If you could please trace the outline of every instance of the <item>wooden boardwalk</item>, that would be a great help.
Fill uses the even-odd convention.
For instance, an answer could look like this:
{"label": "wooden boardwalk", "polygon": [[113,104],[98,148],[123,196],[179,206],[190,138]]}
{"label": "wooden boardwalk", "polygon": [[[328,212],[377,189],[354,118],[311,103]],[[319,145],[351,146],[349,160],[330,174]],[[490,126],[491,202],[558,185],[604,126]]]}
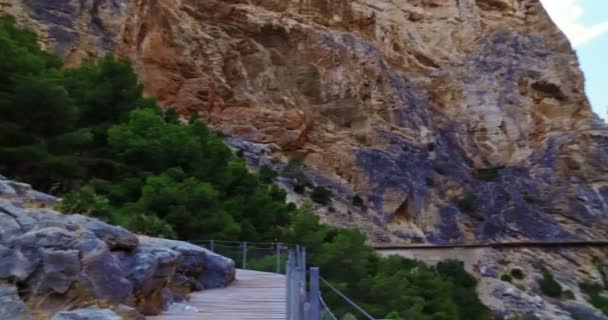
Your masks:
{"label": "wooden boardwalk", "polygon": [[197,309],[189,311],[181,310],[177,311],[171,310],[160,315],[146,318],[152,320],[270,320],[279,319],[284,320],[286,316],[286,285],[285,276],[280,274],[243,270],[238,269],[236,275],[236,280],[229,286],[223,289],[206,290],[192,294],[189,302],[185,303]]}

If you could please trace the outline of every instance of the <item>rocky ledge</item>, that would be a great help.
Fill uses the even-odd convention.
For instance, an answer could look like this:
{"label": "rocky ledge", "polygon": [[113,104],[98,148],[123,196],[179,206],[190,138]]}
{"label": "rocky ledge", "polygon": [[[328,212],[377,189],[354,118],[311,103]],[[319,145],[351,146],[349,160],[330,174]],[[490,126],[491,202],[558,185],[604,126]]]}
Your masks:
{"label": "rocky ledge", "polygon": [[[139,236],[119,227],[110,225],[99,220],[81,215],[65,215],[51,209],[57,202],[56,198],[33,190],[29,185],[0,178],[0,319],[31,319],[39,317],[58,319],[72,319],[70,312],[78,315],[78,319],[89,319],[81,315],[107,314],[130,319],[159,313],[175,301],[184,300],[189,292],[226,286],[235,279],[234,261],[202,248],[185,242]],[[95,309],[90,306],[96,306],[112,310]]]}

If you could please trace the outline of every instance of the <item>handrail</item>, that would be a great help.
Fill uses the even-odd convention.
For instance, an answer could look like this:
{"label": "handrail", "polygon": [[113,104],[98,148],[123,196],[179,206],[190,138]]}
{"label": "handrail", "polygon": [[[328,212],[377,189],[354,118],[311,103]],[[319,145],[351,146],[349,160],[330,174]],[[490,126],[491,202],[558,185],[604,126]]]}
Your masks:
{"label": "handrail", "polygon": [[[206,239],[199,239],[195,240],[189,240],[189,242],[194,243],[208,243],[212,241],[216,243],[237,243],[239,244],[244,242],[245,241],[230,240],[226,240]],[[247,243],[256,244],[260,244],[273,245],[278,243],[281,244],[291,245],[291,244],[283,242],[261,242],[247,241]]]}
{"label": "handrail", "polygon": [[331,289],[341,297],[352,306],[364,315],[369,319],[372,320],[376,320],[376,319],[359,306],[340,291],[332,285],[326,280],[320,276],[320,280]]}
{"label": "handrail", "polygon": [[608,240],[561,240],[559,241],[516,241],[494,242],[479,242],[440,244],[400,244],[378,245],[371,245],[376,250],[412,250],[462,248],[496,248],[519,247],[563,247],[567,246],[574,247],[599,247],[608,246]]}
{"label": "handrail", "polygon": [[333,319],[331,320],[338,320],[326,303],[323,298],[322,295],[319,295],[319,300],[327,314]]}
{"label": "handrail", "polygon": [[[285,265],[286,285],[286,320],[321,320],[321,309],[322,307],[331,319],[337,320],[337,318],[328,306],[321,295],[320,284],[321,281],[369,319],[376,320],[369,314],[336,288],[332,286],[329,282],[320,276],[320,271],[318,267],[308,267],[306,248],[299,245],[292,246],[292,250],[288,244],[279,242],[272,243],[268,242],[253,242],[218,240],[192,240],[191,243],[207,246],[212,252],[222,248],[242,250],[241,256],[236,259],[242,259],[241,264],[243,269],[247,269],[248,265],[248,250],[273,250],[276,257],[276,273],[281,273],[281,253],[287,250],[287,260]],[[253,246],[250,244],[265,245],[271,245],[268,247],[261,247]]]}

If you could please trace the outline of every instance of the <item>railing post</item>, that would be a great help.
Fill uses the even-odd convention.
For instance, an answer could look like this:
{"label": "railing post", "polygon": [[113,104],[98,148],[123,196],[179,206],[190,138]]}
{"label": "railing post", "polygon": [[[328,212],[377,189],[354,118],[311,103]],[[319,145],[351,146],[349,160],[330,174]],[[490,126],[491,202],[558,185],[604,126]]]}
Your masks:
{"label": "railing post", "polygon": [[301,254],[300,245],[296,245],[296,267],[300,267],[299,266],[301,262]]}
{"label": "railing post", "polygon": [[306,276],[307,270],[306,251],[306,247],[301,247],[302,253],[301,252],[302,264],[302,272],[301,276],[302,286],[304,287],[304,291],[306,291]]}
{"label": "railing post", "polygon": [[287,301],[286,302],[286,314],[287,320],[291,320],[292,318],[291,314],[292,312],[292,300],[291,302],[292,296],[292,284],[291,280],[293,271],[292,264],[294,258],[293,253],[293,251],[289,250],[286,265],[286,278],[285,276],[286,284],[286,297]]}
{"label": "railing post", "polygon": [[320,296],[319,273],[319,267],[311,267],[309,277],[309,299],[310,306],[309,319],[305,320],[321,320],[320,305]]}
{"label": "railing post", "polygon": [[242,265],[242,269],[246,269],[247,251],[247,242],[243,242],[243,250]]}
{"label": "railing post", "polygon": [[299,246],[297,251],[296,249],[296,257],[294,260],[292,267],[292,271],[290,279],[292,283],[291,288],[291,304],[292,302],[291,317],[293,317],[289,320],[300,320],[300,290],[299,275],[300,269],[299,265],[298,256]]}
{"label": "railing post", "polygon": [[309,302],[305,302],[303,305],[302,319],[305,320],[310,320],[310,304]]}
{"label": "railing post", "polygon": [[281,257],[280,248],[280,244],[278,241],[276,244],[276,273],[279,274],[281,273]]}
{"label": "railing post", "polygon": [[213,253],[215,251],[214,248],[214,240],[210,240],[210,249]]}

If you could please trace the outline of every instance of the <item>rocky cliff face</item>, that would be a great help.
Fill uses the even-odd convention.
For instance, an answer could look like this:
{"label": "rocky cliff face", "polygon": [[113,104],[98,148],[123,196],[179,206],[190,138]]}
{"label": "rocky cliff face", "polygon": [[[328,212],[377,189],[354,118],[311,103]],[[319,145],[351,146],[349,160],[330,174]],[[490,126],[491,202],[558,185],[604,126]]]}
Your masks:
{"label": "rocky cliff face", "polygon": [[64,215],[47,208],[55,204],[56,198],[34,191],[29,185],[0,178],[0,319],[48,319],[54,311],[94,305],[113,308],[115,311],[87,309],[56,314],[52,319],[122,319],[118,314],[127,319],[140,319],[142,314],[157,314],[175,301],[183,300],[190,291],[227,286],[234,278],[235,272],[233,261],[202,248],[183,242],[145,237],[139,237],[122,228],[109,225],[98,220],[79,215]]}
{"label": "rocky cliff face", "polygon": [[[413,239],[440,242],[495,239],[583,239],[604,237],[608,207],[608,129],[591,111],[582,86],[584,80],[571,45],[546,14],[538,0],[303,0],[169,0],[107,0],[83,1],[2,0],[0,12],[14,14],[20,23],[43,35],[42,44],[64,56],[67,65],[111,51],[133,60],[149,94],[158,96],[162,104],[176,107],[185,115],[198,114],[241,146],[255,144],[267,151],[262,154],[247,153],[255,163],[301,154],[315,182],[331,186],[338,197],[332,210],[321,209],[330,223],[362,225],[375,241],[407,242]],[[366,211],[349,205],[355,193],[365,200]]]}

